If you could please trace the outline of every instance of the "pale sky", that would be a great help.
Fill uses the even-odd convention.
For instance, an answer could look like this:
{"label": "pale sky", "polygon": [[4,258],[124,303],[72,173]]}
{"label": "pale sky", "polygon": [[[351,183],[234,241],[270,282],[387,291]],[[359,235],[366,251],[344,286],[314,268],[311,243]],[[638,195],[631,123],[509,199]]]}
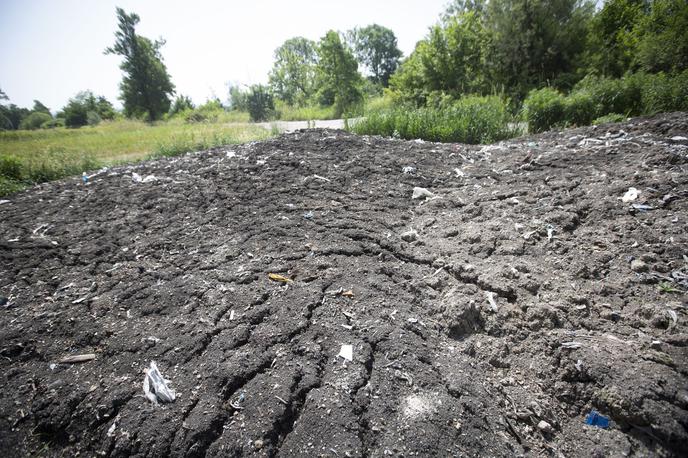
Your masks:
{"label": "pale sky", "polygon": [[302,36],[316,41],[331,29],[341,31],[376,23],[394,30],[400,48],[406,57],[426,34],[430,26],[436,23],[448,0],[350,0],[343,1],[311,0],[254,0],[250,1],[192,0],[181,1],[147,0],[0,0],[0,87],[10,98],[10,102],[29,109],[36,98],[55,112],[79,91],[89,89],[120,107],[118,84],[121,79],[118,56],[103,55],[104,49],[114,43],[114,33],[117,27],[115,7],[119,6],[142,17],[136,32],[153,40],[162,36],[166,41],[161,53],[178,93],[191,96],[195,103],[201,103],[214,94],[226,100],[226,82],[231,81],[245,84],[265,83],[273,62],[273,51],[288,38]]}

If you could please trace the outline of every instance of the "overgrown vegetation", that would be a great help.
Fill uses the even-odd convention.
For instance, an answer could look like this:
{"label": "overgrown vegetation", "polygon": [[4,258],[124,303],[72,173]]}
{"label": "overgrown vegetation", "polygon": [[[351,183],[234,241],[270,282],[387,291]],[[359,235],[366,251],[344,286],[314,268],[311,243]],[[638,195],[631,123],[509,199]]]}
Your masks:
{"label": "overgrown vegetation", "polygon": [[353,124],[352,131],[361,134],[376,134],[406,139],[422,139],[441,142],[460,142],[473,144],[493,142],[513,136],[516,132],[507,103],[501,98],[494,96],[467,96],[455,101],[450,99],[432,107],[424,107],[420,108],[397,106],[389,108],[379,108],[366,113],[365,118]]}

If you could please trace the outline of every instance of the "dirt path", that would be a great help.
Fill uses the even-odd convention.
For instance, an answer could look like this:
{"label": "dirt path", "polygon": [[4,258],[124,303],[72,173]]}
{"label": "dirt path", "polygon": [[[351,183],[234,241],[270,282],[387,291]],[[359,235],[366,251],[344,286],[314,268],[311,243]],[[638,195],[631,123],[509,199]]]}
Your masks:
{"label": "dirt path", "polygon": [[[6,456],[318,456],[341,457],[416,456],[685,456],[688,452],[688,342],[686,305],[688,281],[688,140],[688,116],[684,113],[622,124],[554,133],[483,147],[398,141],[318,129],[284,135],[268,141],[114,169],[83,186],[77,178],[48,184],[21,193],[0,204],[0,370],[0,448]],[[176,394],[174,403],[155,405],[143,396],[144,369],[154,360]],[[585,415],[593,408],[613,421],[607,430],[585,425]],[[95,359],[76,364],[58,362],[66,356],[93,354]],[[415,187],[425,188],[435,196],[412,199]],[[621,201],[631,186],[641,192],[634,201]]]}

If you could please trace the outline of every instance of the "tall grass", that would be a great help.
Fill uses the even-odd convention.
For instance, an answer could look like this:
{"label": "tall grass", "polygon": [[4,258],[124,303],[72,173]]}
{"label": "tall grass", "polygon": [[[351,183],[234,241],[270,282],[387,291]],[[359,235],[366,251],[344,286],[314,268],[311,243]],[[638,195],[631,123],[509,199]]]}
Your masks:
{"label": "tall grass", "polygon": [[312,106],[297,107],[288,105],[281,101],[277,101],[275,108],[277,119],[284,121],[299,121],[320,120],[335,119],[335,111],[333,106],[328,107]]}
{"label": "tall grass", "polygon": [[436,108],[410,108],[398,106],[394,107],[385,106],[373,109],[364,114],[364,118],[353,124],[352,130],[359,134],[375,134],[406,139],[419,139],[442,142],[459,142],[472,144],[489,143],[514,136],[517,132],[511,123],[512,118],[505,101],[495,96],[480,97],[476,96],[467,96],[445,106]]}
{"label": "tall grass", "polygon": [[151,125],[136,121],[125,120],[103,123],[99,126],[76,129],[57,128],[48,130],[0,132],[0,195],[6,195],[30,185],[74,175],[101,167],[143,160],[151,157],[170,156],[222,145],[265,139],[272,135],[269,131],[258,126],[247,124],[196,123],[170,122]]}

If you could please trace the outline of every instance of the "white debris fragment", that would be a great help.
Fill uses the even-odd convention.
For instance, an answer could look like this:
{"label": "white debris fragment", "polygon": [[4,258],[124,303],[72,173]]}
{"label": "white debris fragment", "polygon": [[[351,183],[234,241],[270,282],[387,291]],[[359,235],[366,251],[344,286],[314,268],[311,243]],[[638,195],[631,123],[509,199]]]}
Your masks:
{"label": "white debris fragment", "polygon": [[132,175],[132,181],[135,182],[139,183],[142,182],[143,179],[139,173],[133,172]]}
{"label": "white debris fragment", "polygon": [[457,177],[464,177],[466,175],[464,171],[463,171],[459,168],[455,168],[454,171]]}
{"label": "white debris fragment", "polygon": [[624,204],[625,203],[631,202],[637,199],[641,192],[637,189],[633,187],[630,187],[626,193],[620,198]]}
{"label": "white debris fragment", "polygon": [[237,156],[236,152],[234,151],[227,151],[226,153],[226,157],[229,158],[233,158]]}
{"label": "white debris fragment", "polygon": [[427,198],[431,198],[435,197],[435,194],[434,194],[427,189],[426,188],[418,187],[414,187],[413,190],[412,199]]}
{"label": "white debris fragment", "polygon": [[151,361],[149,369],[145,370],[146,373],[143,384],[144,395],[153,403],[157,404],[159,400],[163,402],[172,402],[175,400],[176,396],[175,392],[168,387],[169,380],[164,379],[157,367],[155,362]]}
{"label": "white debris fragment", "polygon": [[112,437],[115,433],[115,432],[117,425],[117,421],[119,417],[116,417],[109,429],[108,428],[107,435],[108,437]]}
{"label": "white debris fragment", "polygon": [[153,175],[149,175],[144,178],[143,178],[142,182],[144,183],[153,182],[159,180]]}
{"label": "white debris fragment", "polygon": [[548,225],[547,228],[547,236],[548,242],[552,240],[554,231],[554,227],[552,225]]}
{"label": "white debris fragment", "polygon": [[686,141],[688,141],[688,138],[683,136],[675,136],[671,137],[671,140],[675,142]]}
{"label": "white debris fragment", "polygon": [[544,433],[548,434],[552,432],[553,430],[552,426],[547,422],[543,420],[542,420],[537,424],[538,429]]}
{"label": "white debris fragment", "polygon": [[486,298],[490,306],[490,308],[493,312],[497,312],[498,311],[498,307],[496,302],[494,298],[494,293],[490,291],[486,291]]}
{"label": "white debris fragment", "polygon": [[344,344],[346,345],[342,345],[339,353],[337,356],[341,357],[348,361],[352,361],[353,359],[353,347],[352,345]]}
{"label": "white debris fragment", "polygon": [[402,172],[405,174],[410,174],[415,173],[416,169],[415,167],[409,166],[405,166],[404,168],[403,166]]}
{"label": "white debris fragment", "polygon": [[669,315],[673,322],[674,327],[677,323],[678,319],[677,313],[673,310],[667,310],[667,314]]}
{"label": "white debris fragment", "polygon": [[563,342],[562,345],[563,348],[572,349],[576,349],[581,347],[582,345],[582,343],[574,341],[569,341],[571,342]]}
{"label": "white debris fragment", "polygon": [[417,231],[413,229],[411,229],[401,234],[401,239],[404,241],[408,242],[412,242],[417,240],[419,235]]}
{"label": "white debris fragment", "polygon": [[232,310],[231,309],[229,319],[230,321],[234,320],[235,316],[235,312],[236,311]]}
{"label": "white debris fragment", "polygon": [[0,204],[3,204],[11,202],[10,200],[0,200]]}

